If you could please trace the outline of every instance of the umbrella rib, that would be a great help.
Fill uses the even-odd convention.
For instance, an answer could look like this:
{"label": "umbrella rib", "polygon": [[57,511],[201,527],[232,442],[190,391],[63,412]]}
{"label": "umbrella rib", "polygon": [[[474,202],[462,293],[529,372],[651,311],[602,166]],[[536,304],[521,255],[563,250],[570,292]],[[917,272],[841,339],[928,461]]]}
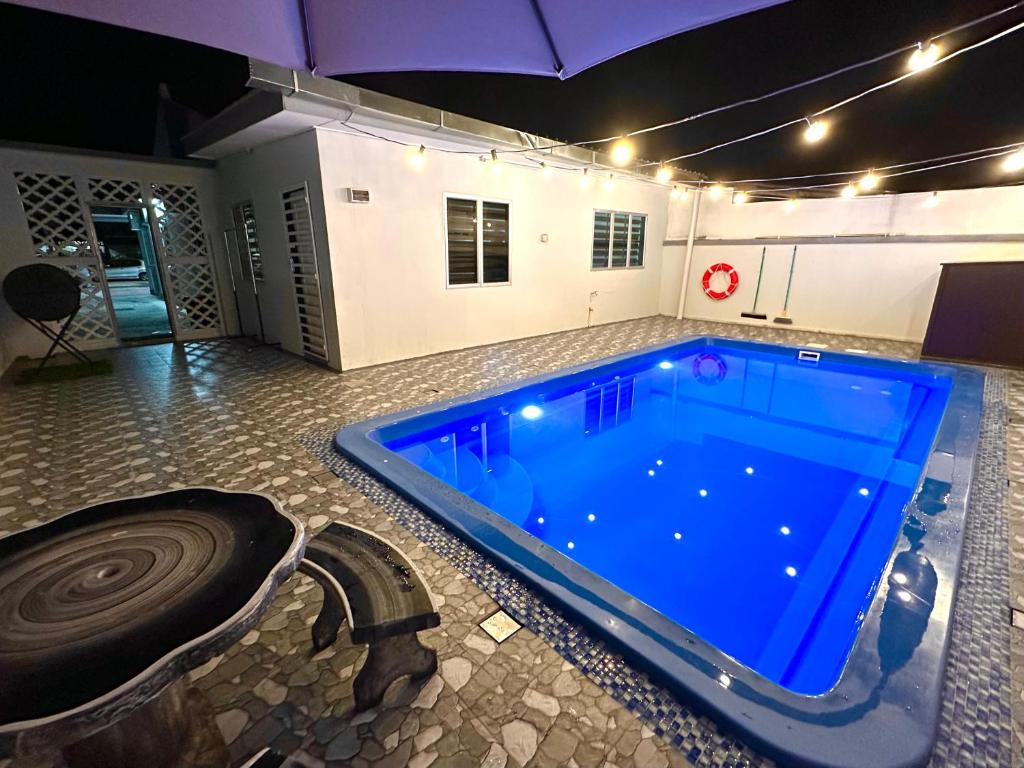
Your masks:
{"label": "umbrella rib", "polygon": [[307,5],[307,0],[298,0],[299,9],[302,25],[303,44],[309,70],[311,74],[316,75],[317,64],[314,57],[311,31],[309,21],[309,15]]}
{"label": "umbrella rib", "polygon": [[564,72],[564,65],[561,58],[544,14],[540,6],[539,0],[530,0],[531,6],[544,34],[554,60],[555,72],[561,79]]}

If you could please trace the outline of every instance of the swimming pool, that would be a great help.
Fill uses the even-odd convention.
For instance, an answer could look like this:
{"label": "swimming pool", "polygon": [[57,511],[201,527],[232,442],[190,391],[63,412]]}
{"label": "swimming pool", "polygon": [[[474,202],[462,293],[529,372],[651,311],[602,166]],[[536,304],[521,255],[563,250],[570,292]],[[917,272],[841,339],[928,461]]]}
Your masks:
{"label": "swimming pool", "polygon": [[911,765],[925,762],[934,734],[970,478],[979,427],[983,373],[964,367],[904,362],[699,337],[603,360],[507,387],[346,427],[335,438],[339,448],[617,643],[628,656],[701,703],[771,756],[803,765]]}

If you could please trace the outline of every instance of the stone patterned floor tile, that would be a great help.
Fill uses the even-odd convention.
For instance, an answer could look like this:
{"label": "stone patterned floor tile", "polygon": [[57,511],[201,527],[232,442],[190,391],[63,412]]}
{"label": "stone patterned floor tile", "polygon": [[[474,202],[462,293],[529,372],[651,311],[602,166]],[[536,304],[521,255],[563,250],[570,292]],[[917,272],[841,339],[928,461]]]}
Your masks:
{"label": "stone patterned floor tile", "polygon": [[[636,672],[484,560],[408,504],[401,508],[367,477],[345,469],[340,477],[308,449],[344,424],[689,334],[717,334],[799,344],[814,342],[913,360],[917,345],[758,327],[687,322],[658,317],[453,352],[334,375],[272,349],[226,340],[117,350],[113,376],[26,387],[0,386],[0,536],[102,499],[197,484],[271,493],[316,532],[336,518],[369,528],[392,541],[415,563],[438,596],[443,625],[420,636],[439,652],[440,673],[420,688],[401,681],[372,712],[353,715],[351,685],[365,652],[342,639],[332,649],[310,656],[309,628],[320,605],[319,589],[305,577],[287,581],[262,623],[227,653],[191,673],[191,680],[210,698],[236,764],[267,744],[305,766],[417,766],[719,766],[771,764]],[[1010,632],[1008,603],[1024,606],[1024,373],[999,371],[989,379],[985,473],[975,485],[986,490],[984,519],[972,512],[968,551],[970,600],[958,602],[942,730],[932,766],[1017,765],[1024,752],[1024,631]],[[476,625],[502,605],[525,627],[499,646]],[[14,762],[14,768],[61,766],[58,759]],[[554,626],[570,633],[559,639],[549,633]],[[1002,626],[990,615],[1002,605]]]}

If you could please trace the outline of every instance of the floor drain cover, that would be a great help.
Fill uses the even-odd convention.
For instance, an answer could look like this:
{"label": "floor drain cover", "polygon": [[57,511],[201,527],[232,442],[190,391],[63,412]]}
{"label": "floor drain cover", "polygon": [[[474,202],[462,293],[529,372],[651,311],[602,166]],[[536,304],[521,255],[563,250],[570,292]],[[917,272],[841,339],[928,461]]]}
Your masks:
{"label": "floor drain cover", "polygon": [[500,644],[511,636],[521,628],[521,625],[501,609],[480,623],[480,627],[493,639]]}

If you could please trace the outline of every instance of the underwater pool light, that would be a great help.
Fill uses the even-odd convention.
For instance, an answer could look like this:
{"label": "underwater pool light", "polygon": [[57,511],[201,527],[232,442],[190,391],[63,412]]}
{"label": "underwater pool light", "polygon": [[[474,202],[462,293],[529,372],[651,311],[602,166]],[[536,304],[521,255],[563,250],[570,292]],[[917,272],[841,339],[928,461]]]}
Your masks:
{"label": "underwater pool light", "polygon": [[527,405],[519,412],[525,419],[531,420],[535,420],[539,418],[543,415],[543,410],[539,407],[535,405]]}

